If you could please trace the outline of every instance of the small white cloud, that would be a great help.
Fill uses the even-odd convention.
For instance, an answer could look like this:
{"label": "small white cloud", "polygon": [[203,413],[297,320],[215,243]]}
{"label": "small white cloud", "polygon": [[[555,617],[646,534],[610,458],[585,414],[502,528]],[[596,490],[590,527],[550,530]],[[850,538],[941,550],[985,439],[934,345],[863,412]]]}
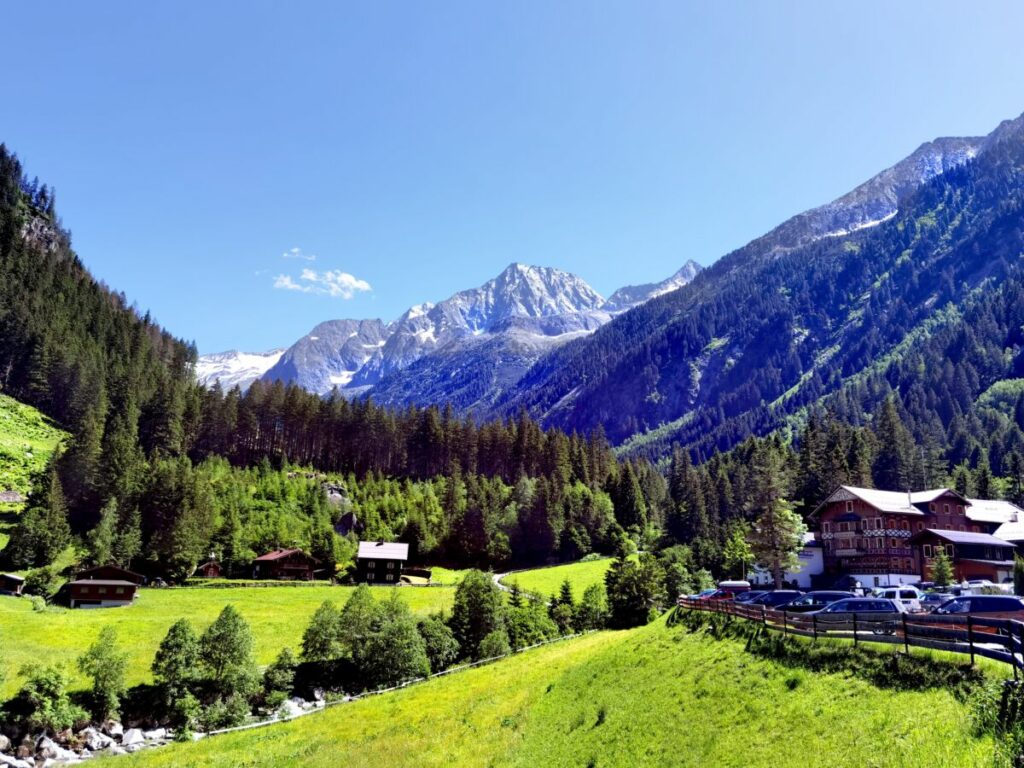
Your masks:
{"label": "small white cloud", "polygon": [[367,292],[372,290],[369,283],[341,270],[329,270],[320,272],[304,267],[297,281],[290,275],[280,274],[275,277],[273,285],[274,289],[289,290],[318,295],[326,295],[337,298],[350,299],[358,292]]}
{"label": "small white cloud", "polygon": [[297,247],[293,247],[282,254],[281,258],[286,259],[294,259],[307,261],[311,262],[316,260],[316,255],[303,253],[301,248]]}

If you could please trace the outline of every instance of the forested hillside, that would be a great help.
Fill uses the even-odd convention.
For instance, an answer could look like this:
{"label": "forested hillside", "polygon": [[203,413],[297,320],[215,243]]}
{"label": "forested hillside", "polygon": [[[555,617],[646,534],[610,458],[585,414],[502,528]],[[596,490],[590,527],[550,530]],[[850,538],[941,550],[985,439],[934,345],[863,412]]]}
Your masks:
{"label": "forested hillside", "polygon": [[[112,560],[180,578],[213,551],[234,569],[265,548],[300,545],[330,563],[343,562],[357,533],[411,541],[417,554],[464,564],[528,563],[581,555],[618,546],[626,530],[637,533],[664,516],[665,482],[648,463],[618,463],[599,429],[589,437],[542,429],[528,417],[478,424],[437,408],[394,411],[333,396],[325,399],[292,385],[256,383],[245,393],[203,388],[194,382],[195,349],[167,332],[90,276],[76,256],[57,216],[53,191],[26,177],[16,156],[0,147],[0,390],[39,409],[71,433],[64,450],[35,481],[33,493],[3,554],[10,565],[22,568],[49,564],[80,534],[93,560]],[[361,522],[347,540],[334,531],[339,517],[350,508]],[[349,506],[328,503],[326,489],[333,484]]]}
{"label": "forested hillside", "polygon": [[1024,437],[1012,409],[1024,367],[1020,359],[1024,236],[1021,207],[1024,200],[1024,121],[1007,122],[978,144],[977,156],[920,185],[900,200],[898,213],[873,226],[793,243],[780,239],[789,225],[720,260],[685,287],[624,314],[586,340],[575,341],[541,361],[524,378],[518,395],[505,403],[508,409],[526,408],[544,423],[583,431],[602,424],[612,442],[635,455],[665,457],[677,441],[700,463],[748,438],[804,422],[808,405],[824,405],[849,424],[865,424],[892,393],[916,443],[925,446],[925,463],[943,472],[965,459],[974,465],[986,454],[997,473],[1006,474],[1004,462]]}

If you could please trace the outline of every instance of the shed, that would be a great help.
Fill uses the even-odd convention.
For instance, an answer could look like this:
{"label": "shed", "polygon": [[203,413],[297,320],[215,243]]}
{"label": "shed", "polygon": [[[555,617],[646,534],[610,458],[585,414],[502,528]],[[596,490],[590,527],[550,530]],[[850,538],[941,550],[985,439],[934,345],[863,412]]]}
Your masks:
{"label": "shed", "polygon": [[253,563],[253,579],[304,580],[313,580],[317,571],[321,569],[322,564],[315,558],[299,549],[279,549],[267,553],[256,558]]}
{"label": "shed", "polygon": [[68,590],[71,608],[91,608],[120,607],[130,605],[135,598],[138,585],[132,581],[113,579],[80,579],[69,583]]}
{"label": "shed", "polygon": [[408,558],[409,545],[405,543],[389,542],[372,542],[360,541],[357,556],[357,580],[361,583],[393,585],[399,585],[403,567]]}
{"label": "shed", "polygon": [[21,595],[25,579],[14,574],[4,573],[0,575],[0,594],[17,595]]}

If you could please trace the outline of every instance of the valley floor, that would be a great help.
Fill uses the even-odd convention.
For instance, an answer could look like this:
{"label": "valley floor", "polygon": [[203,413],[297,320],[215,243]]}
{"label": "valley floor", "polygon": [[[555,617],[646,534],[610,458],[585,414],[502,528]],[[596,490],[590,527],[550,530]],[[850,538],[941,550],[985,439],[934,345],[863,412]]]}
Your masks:
{"label": "valley floor", "polygon": [[965,707],[946,691],[900,692],[880,689],[847,675],[814,674],[748,655],[737,640],[714,641],[661,622],[629,632],[603,632],[533,650],[502,662],[441,678],[394,693],[372,697],[289,723],[141,753],[117,761],[140,766],[377,766],[534,768],[538,766],[706,766],[747,768],[903,766],[986,766],[992,763],[993,742],[969,735]]}

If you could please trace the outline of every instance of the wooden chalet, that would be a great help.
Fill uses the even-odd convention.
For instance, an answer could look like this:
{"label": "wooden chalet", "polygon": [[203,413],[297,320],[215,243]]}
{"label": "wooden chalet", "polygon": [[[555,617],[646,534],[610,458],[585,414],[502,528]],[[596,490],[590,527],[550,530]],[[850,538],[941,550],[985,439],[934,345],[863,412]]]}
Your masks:
{"label": "wooden chalet", "polygon": [[931,580],[934,560],[940,550],[945,550],[952,563],[954,576],[957,581],[966,581],[974,579],[987,579],[997,584],[1012,576],[1014,562],[1013,557],[1015,545],[987,533],[967,532],[956,530],[927,529],[914,535],[910,540],[911,545],[916,547],[920,555],[922,567],[921,573],[923,580]]}
{"label": "wooden chalet", "polygon": [[25,579],[14,574],[0,573],[0,594],[19,596],[22,592]]}
{"label": "wooden chalet", "polygon": [[357,556],[357,581],[361,583],[391,585],[397,585],[401,582],[402,569],[408,558],[408,543],[378,542],[360,541]]}
{"label": "wooden chalet", "polygon": [[81,571],[77,574],[77,580],[101,580],[126,581],[138,586],[142,585],[145,580],[145,577],[130,570],[111,564],[106,564],[92,567]]}
{"label": "wooden chalet", "polygon": [[121,607],[129,605],[134,601],[138,585],[134,582],[125,580],[113,579],[87,578],[70,582],[66,587],[70,608],[94,608]]}
{"label": "wooden chalet", "polygon": [[220,563],[212,559],[196,567],[194,578],[214,579],[221,578],[222,574],[222,567]]}
{"label": "wooden chalet", "polygon": [[315,576],[322,568],[320,561],[298,549],[279,549],[257,557],[253,562],[253,578],[258,579],[289,580],[313,580]]}

